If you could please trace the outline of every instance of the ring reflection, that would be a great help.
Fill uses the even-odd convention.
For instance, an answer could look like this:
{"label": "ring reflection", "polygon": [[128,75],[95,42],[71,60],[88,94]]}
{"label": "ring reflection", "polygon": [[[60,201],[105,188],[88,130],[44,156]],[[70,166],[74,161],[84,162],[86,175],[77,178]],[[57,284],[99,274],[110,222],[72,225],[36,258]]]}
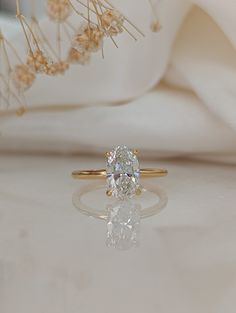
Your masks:
{"label": "ring reflection", "polygon": [[126,250],[139,245],[141,219],[155,215],[161,212],[166,206],[168,202],[168,198],[164,190],[157,186],[147,184],[143,190],[142,195],[130,199],[120,200],[109,198],[105,196],[106,185],[99,183],[93,183],[82,187],[74,192],[72,200],[75,207],[83,214],[99,219],[105,220],[107,224],[107,236],[106,243],[108,247],[113,247],[120,250]]}

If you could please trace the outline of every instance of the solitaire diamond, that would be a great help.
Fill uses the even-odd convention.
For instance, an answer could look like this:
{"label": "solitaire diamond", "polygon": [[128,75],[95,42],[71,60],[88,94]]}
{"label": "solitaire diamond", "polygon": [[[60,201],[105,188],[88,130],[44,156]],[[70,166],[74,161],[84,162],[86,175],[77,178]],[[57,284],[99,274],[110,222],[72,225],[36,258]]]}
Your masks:
{"label": "solitaire diamond", "polygon": [[114,197],[122,199],[127,198],[134,196],[136,192],[139,188],[139,180],[140,174],[139,163],[137,157],[135,153],[125,146],[119,146],[107,154],[107,176],[108,190]]}

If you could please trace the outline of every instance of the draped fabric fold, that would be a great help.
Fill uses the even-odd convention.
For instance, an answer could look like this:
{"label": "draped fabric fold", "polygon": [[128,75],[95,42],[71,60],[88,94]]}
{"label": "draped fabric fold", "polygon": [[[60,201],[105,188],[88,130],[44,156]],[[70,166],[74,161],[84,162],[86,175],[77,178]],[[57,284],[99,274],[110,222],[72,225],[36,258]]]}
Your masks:
{"label": "draped fabric fold", "polygon": [[[207,0],[167,0],[159,1],[157,7],[163,29],[158,33],[151,33],[149,29],[150,21],[150,9],[146,1],[141,1],[135,6],[133,0],[125,1],[118,0],[113,3],[123,11],[145,32],[146,36],[135,43],[127,36],[121,36],[118,41],[119,49],[114,48],[111,43],[105,44],[105,60],[98,54],[94,57],[90,65],[85,67],[73,67],[64,77],[48,78],[41,75],[34,86],[27,94],[29,107],[35,107],[39,105],[75,105],[84,104],[88,108],[54,112],[27,113],[24,117],[0,118],[2,126],[2,136],[0,140],[0,150],[9,150],[71,152],[98,152],[120,143],[136,147],[150,155],[174,157],[183,156],[225,161],[236,162],[236,2],[232,0],[221,1]],[[53,31],[51,22],[43,20],[42,27],[52,37]],[[22,35],[18,35],[14,43],[23,53]],[[114,106],[114,102],[128,102],[119,106]]]}

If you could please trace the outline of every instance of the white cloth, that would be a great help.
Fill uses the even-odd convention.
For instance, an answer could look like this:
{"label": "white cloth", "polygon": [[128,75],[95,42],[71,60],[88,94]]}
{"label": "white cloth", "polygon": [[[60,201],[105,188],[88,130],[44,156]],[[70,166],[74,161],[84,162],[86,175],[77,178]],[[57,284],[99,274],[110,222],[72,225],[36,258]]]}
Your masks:
{"label": "white cloth", "polygon": [[[136,99],[120,107],[92,107],[64,112],[28,114],[21,118],[14,118],[4,121],[3,134],[0,143],[0,148],[10,150],[15,149],[49,151],[96,151],[108,148],[118,143],[130,145],[159,156],[193,156],[234,162],[236,158],[236,43],[236,2],[232,0],[221,1],[205,0],[197,0],[193,3],[188,0],[164,0],[158,6],[160,19],[163,27],[160,33],[151,33],[149,29],[150,19],[150,10],[146,1],[140,1],[137,7],[132,0],[123,2],[117,0],[113,2],[127,14],[146,34],[146,38],[134,43],[128,36],[122,35],[119,40],[119,49],[113,48],[110,42],[105,47],[105,61],[98,53],[93,59],[92,64],[87,67],[73,67],[64,77],[54,78],[39,77],[36,84],[27,94],[29,106],[45,104],[84,104],[93,105],[126,100],[131,98]],[[44,21],[42,25],[49,35],[53,33],[50,22]],[[161,85],[148,93],[144,94],[163,79],[170,87]],[[23,49],[22,38],[18,38],[18,47]],[[202,10],[195,5],[201,6]]]}

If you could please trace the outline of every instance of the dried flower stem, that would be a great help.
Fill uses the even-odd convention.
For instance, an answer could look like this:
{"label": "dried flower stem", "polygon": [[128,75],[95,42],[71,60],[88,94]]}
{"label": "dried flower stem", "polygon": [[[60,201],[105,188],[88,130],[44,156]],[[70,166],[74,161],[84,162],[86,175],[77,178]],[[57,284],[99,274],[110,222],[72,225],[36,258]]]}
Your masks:
{"label": "dried flower stem", "polygon": [[59,60],[59,57],[52,45],[51,45],[49,41],[42,30],[38,21],[34,16],[32,19],[32,20],[38,32],[41,37],[43,42],[45,42],[45,43],[50,51],[51,51],[52,55],[54,55],[55,58]]}
{"label": "dried flower stem", "polygon": [[[5,104],[6,102],[7,108],[10,106],[9,98],[5,96],[2,92],[1,90],[0,92],[0,96],[3,101],[4,99]],[[0,114],[1,116],[1,112],[0,110]]]}
{"label": "dried flower stem", "polygon": [[158,32],[161,28],[161,26],[157,12],[155,7],[152,1],[153,0],[148,0],[152,11],[153,19],[151,26],[151,30],[154,32]]}
{"label": "dried flower stem", "polygon": [[2,47],[3,53],[6,63],[7,69],[8,76],[9,75],[12,69],[11,66],[7,51],[5,44],[5,40],[3,38],[1,43]]}
{"label": "dried flower stem", "polygon": [[92,1],[92,4],[95,10],[96,18],[97,16],[98,25],[101,26],[102,26],[101,18],[97,8],[96,2],[94,0],[90,0]]}
{"label": "dried flower stem", "polygon": [[[92,12],[96,14],[99,27],[103,28],[102,27],[102,23],[101,20],[100,15],[97,8],[96,3],[92,0],[92,4],[95,10],[94,12],[92,9]],[[112,37],[110,36],[109,36],[112,41],[117,48],[118,48],[117,44],[116,43]],[[102,45],[102,57],[104,60],[104,49]],[[88,8],[90,3],[89,0],[88,1]],[[90,8],[87,9],[90,10]]]}
{"label": "dried flower stem", "polygon": [[87,10],[88,14],[87,12],[88,16],[88,23],[90,26],[90,19],[91,21],[90,14],[90,5],[89,0],[87,0]]}
{"label": "dried flower stem", "polygon": [[[84,16],[84,14],[78,11],[71,1],[72,0],[68,0],[69,3],[71,7],[76,14],[80,16],[88,22],[89,22],[88,18]],[[94,23],[90,21],[90,23],[94,24]]]}
{"label": "dried flower stem", "polygon": [[[124,15],[123,16],[124,18],[127,22],[128,23],[141,35],[144,37],[145,37],[145,34],[132,22]],[[106,5],[102,4],[101,0],[96,0],[101,3],[101,4],[104,8],[108,9],[110,8],[115,9],[115,8],[109,1],[105,0],[102,0],[109,6],[104,6]]]}
{"label": "dried flower stem", "polygon": [[[88,4],[88,6],[81,2],[82,1],[77,0],[76,1],[82,5],[87,8],[89,8],[89,10],[97,16],[98,23],[101,28],[103,28],[102,25],[100,14],[99,15],[98,9],[96,5],[95,1],[92,0],[92,4],[94,8],[95,9],[90,8],[90,4]],[[112,41],[114,45],[115,45],[117,49],[118,47],[118,46],[116,42],[113,37],[109,34],[107,32],[105,28],[104,31]],[[98,5],[101,11],[101,15],[103,12],[102,7],[99,1],[98,4]],[[104,59],[104,51],[102,48],[102,54]]]}
{"label": "dried flower stem", "polygon": [[[7,99],[7,104],[9,104],[10,94],[10,75],[12,70],[10,62],[7,51],[5,44],[5,41],[3,36],[0,37],[2,37],[1,41],[1,45],[4,59],[5,59],[6,65],[6,71],[7,81],[6,85]],[[5,80],[4,81],[5,83]],[[3,99],[3,96],[2,97]]]}
{"label": "dried flower stem", "polygon": [[[93,4],[95,8],[95,12],[92,8],[91,11],[99,17],[100,17],[99,21],[100,20],[101,20],[100,14],[98,13],[97,8],[97,4],[100,9],[102,15],[104,13],[103,8],[106,9],[111,9],[115,10],[114,6],[111,5],[111,4],[108,6],[103,4],[101,1],[97,0],[92,0]],[[131,22],[122,14],[125,20],[132,26],[143,36],[145,35]],[[123,24],[122,27],[136,42],[137,40],[137,39]],[[109,34],[109,36],[112,40],[116,47],[118,48],[118,47],[113,38]],[[82,5],[86,7],[86,5],[80,1],[79,0],[75,0],[78,2]]]}
{"label": "dried flower stem", "polygon": [[[12,76],[14,74],[15,76],[16,72],[15,71],[16,67],[13,68],[13,67],[10,62],[9,53],[9,49],[13,53],[20,64],[17,65],[20,67],[25,66],[22,61],[13,45],[4,37],[2,33],[0,33],[0,45],[2,54],[5,61],[6,69],[4,73],[0,73],[0,79],[3,84],[4,88],[5,86],[6,97],[3,93],[1,89],[1,97],[5,102],[7,106],[7,108],[10,104],[10,100],[11,98],[15,100],[17,104],[21,107],[21,102],[20,97],[18,97],[14,90],[14,85],[11,86],[11,83],[16,83]],[[23,93],[21,93],[21,96],[23,96]]]}
{"label": "dried flower stem", "polygon": [[19,63],[23,64],[23,61],[17,52],[17,51],[13,45],[12,45],[10,41],[9,41],[5,38],[4,37],[4,41],[6,45],[7,46],[11,49],[13,53],[19,62]]}
{"label": "dried flower stem", "polygon": [[22,20],[22,16],[20,8],[20,4],[19,0],[16,0],[16,16],[20,23],[25,36],[25,38],[27,42],[30,52],[33,54],[33,51],[30,44],[30,40],[29,39],[26,31],[25,26]]}
{"label": "dried flower stem", "polygon": [[149,3],[151,8],[152,12],[153,15],[155,20],[158,21],[159,18],[158,17],[156,10],[152,1],[153,0],[148,0]]}
{"label": "dried flower stem", "polygon": [[28,29],[28,30],[30,33],[37,48],[40,50],[40,48],[37,40],[34,33],[28,23],[23,15],[21,15],[22,22],[25,24]]}
{"label": "dried flower stem", "polygon": [[21,107],[21,102],[19,98],[15,93],[10,86],[9,81],[6,81],[6,80],[3,74],[0,73],[0,78],[3,83],[4,84],[6,88],[13,97],[17,102]]}

